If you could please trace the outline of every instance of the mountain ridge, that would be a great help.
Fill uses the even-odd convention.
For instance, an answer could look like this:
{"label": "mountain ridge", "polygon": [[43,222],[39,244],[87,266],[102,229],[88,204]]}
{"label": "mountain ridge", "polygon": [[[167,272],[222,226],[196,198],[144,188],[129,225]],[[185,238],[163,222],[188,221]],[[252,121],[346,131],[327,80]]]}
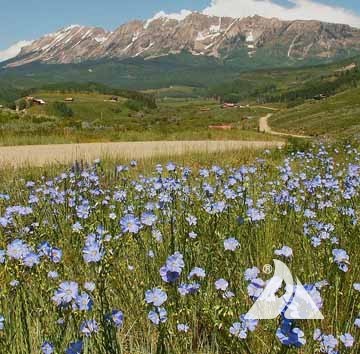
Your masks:
{"label": "mountain ridge", "polygon": [[336,24],[310,20],[283,21],[276,18],[267,18],[255,15],[251,17],[237,18],[210,16],[197,12],[187,13],[177,18],[161,14],[147,21],[134,20],[120,26],[112,32],[98,27],[73,25],[44,36],[21,49],[19,54],[5,63],[5,67],[15,67],[34,62],[38,62],[50,64],[62,64],[79,63],[94,60],[105,59],[152,58],[180,53],[185,51],[195,56],[205,56],[217,58],[226,58],[244,55],[255,60],[259,59],[266,53],[270,56],[277,56],[285,60],[303,61],[313,59],[324,60],[337,57],[348,57],[354,54],[360,53],[360,30],[345,24]]}

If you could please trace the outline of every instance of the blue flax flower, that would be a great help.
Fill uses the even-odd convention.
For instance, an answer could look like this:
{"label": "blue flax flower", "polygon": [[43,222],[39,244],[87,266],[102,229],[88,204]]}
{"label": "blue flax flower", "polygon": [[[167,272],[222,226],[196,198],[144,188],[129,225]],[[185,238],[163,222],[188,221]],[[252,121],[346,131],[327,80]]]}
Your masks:
{"label": "blue flax flower", "polygon": [[81,334],[82,332],[85,336],[90,337],[93,333],[97,333],[99,329],[98,325],[96,321],[92,319],[93,320],[86,320],[81,324],[80,328]]}
{"label": "blue flax flower", "polygon": [[113,310],[110,314],[106,316],[106,319],[111,322],[118,328],[122,327],[124,322],[124,315],[122,311],[117,310]]}
{"label": "blue flax flower", "polygon": [[59,287],[55,292],[54,297],[53,295],[52,299],[56,304],[61,305],[65,305],[70,303],[71,301],[76,299],[78,295],[78,284],[75,282],[71,281],[69,282],[65,282],[61,283]]}
{"label": "blue flax flower", "polygon": [[344,346],[348,348],[352,347],[354,343],[354,339],[352,335],[348,333],[346,333],[340,336],[340,340],[344,345]]}
{"label": "blue flax flower", "polygon": [[103,249],[99,241],[93,241],[95,242],[87,243],[83,249],[83,257],[85,262],[88,263],[96,263],[102,260],[104,253]]}
{"label": "blue flax flower", "polygon": [[140,220],[132,214],[126,214],[120,221],[120,225],[123,233],[127,233],[136,234],[140,231],[141,225]]}
{"label": "blue flax flower", "polygon": [[46,341],[42,344],[41,349],[43,354],[53,354],[54,352],[54,345],[51,343]]}
{"label": "blue flax flower", "polygon": [[149,312],[148,317],[148,318],[153,324],[158,325],[161,323],[165,323],[167,320],[167,311],[163,308],[157,308]]}
{"label": "blue flax flower", "polygon": [[91,310],[93,305],[93,301],[92,300],[88,294],[84,292],[77,296],[75,300],[75,308],[81,311],[89,311]]}
{"label": "blue flax flower", "polygon": [[277,329],[276,334],[277,337],[283,345],[290,347],[293,347],[298,348],[306,344],[306,341],[304,337],[304,332],[300,330],[300,329],[293,326],[293,322],[284,318],[283,317],[281,324],[281,326]]}
{"label": "blue flax flower", "polygon": [[66,350],[66,354],[81,354],[83,351],[83,343],[82,341],[78,341],[76,342],[70,343],[70,345],[68,349]]}
{"label": "blue flax flower", "polygon": [[154,289],[148,290],[146,291],[145,295],[145,299],[148,304],[152,304],[157,307],[159,307],[167,300],[167,296],[166,292],[161,289],[157,288],[152,288]]}

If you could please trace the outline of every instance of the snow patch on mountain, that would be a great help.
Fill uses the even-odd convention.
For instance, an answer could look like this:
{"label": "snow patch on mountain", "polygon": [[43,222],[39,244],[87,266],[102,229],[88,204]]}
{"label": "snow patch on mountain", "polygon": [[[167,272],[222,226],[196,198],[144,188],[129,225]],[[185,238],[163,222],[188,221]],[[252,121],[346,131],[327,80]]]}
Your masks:
{"label": "snow patch on mountain", "polygon": [[8,48],[4,50],[0,51],[0,62],[2,62],[13,58],[17,56],[20,52],[23,47],[30,45],[34,42],[32,41],[28,41],[24,40],[16,43]]}

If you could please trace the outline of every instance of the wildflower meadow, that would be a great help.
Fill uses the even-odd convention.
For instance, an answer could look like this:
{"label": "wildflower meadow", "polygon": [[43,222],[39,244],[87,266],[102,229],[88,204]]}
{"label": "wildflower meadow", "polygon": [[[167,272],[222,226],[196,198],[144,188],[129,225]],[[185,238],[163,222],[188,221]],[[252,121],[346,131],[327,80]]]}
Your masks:
{"label": "wildflower meadow", "polygon": [[[137,161],[105,167],[100,159],[88,166],[77,163],[59,174],[46,173],[33,179],[25,175],[0,183],[0,353],[12,354],[93,353],[115,354],[122,353],[242,353],[250,354],[291,353],[350,353],[360,353],[360,232],[358,223],[360,194],[360,151],[353,146],[316,145],[303,151],[263,151],[247,164],[228,163],[225,159],[215,165],[199,166],[170,162],[154,165],[150,171],[142,169]],[[284,312],[272,320],[249,319],[245,315],[263,291],[272,275],[273,260],[282,260],[301,283],[323,315],[324,320],[295,320],[287,318]],[[280,297],[284,286],[277,291]]]}

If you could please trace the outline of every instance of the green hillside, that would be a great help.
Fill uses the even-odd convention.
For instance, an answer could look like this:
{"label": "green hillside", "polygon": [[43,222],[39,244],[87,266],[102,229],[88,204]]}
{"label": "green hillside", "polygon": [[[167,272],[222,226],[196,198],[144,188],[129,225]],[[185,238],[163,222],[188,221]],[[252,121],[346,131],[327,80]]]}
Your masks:
{"label": "green hillside", "polygon": [[272,128],[279,131],[299,133],[304,133],[308,135],[350,135],[360,132],[360,88],[348,90],[334,96],[321,101],[310,100],[303,104],[290,109],[284,109],[272,117],[269,122]]}
{"label": "green hillside", "polygon": [[58,65],[54,64],[49,65],[45,64],[35,63],[14,68],[4,69],[0,69],[0,81],[6,82],[16,87],[23,87],[27,88],[40,87],[47,84],[73,81],[83,83],[90,82],[96,82],[115,87],[121,87],[134,90],[160,88],[178,85],[196,87],[204,87],[215,84],[226,79],[230,80],[233,76],[234,72],[231,66],[226,65],[214,58],[199,56],[194,56],[184,53],[179,55],[171,55],[164,57],[153,59],[145,60],[141,58],[135,58],[127,60],[100,61],[75,64]]}
{"label": "green hillside", "polygon": [[[111,96],[102,93],[90,92],[77,92],[43,91],[39,90],[33,93],[35,97],[45,101],[46,105],[27,105],[25,109],[19,113],[7,110],[0,111],[0,144],[6,145],[19,144],[30,144],[88,142],[163,140],[198,140],[217,139],[254,140],[275,139],[271,136],[266,136],[257,132],[258,118],[266,114],[269,110],[259,107],[248,108],[222,109],[218,101],[199,99],[166,99],[158,101],[155,108],[151,108],[133,99],[120,96],[117,102],[110,102]],[[232,125],[233,129],[229,130],[219,130],[209,129],[209,125]],[[65,102],[65,98],[73,98],[73,103]],[[26,100],[22,99],[17,101],[18,105]]]}
{"label": "green hillside", "polygon": [[220,96],[225,101],[231,101],[235,102],[244,101],[256,101],[260,103],[277,102],[292,106],[303,103],[307,99],[320,94],[332,95],[350,88],[356,87],[360,80],[360,72],[358,69],[360,61],[357,57],[350,60],[342,61],[334,64],[322,65],[298,68],[285,68],[269,70],[259,70],[251,72],[239,73],[238,78],[228,81],[220,82],[216,85],[209,88],[208,95]]}
{"label": "green hillside", "polygon": [[[277,68],[282,72],[290,70],[301,71],[310,66],[310,71],[322,71],[321,67],[331,66],[333,62],[342,58],[336,58],[332,61],[325,60],[321,61],[300,61],[270,53],[260,48],[255,58],[249,58],[247,51],[236,51],[226,58],[221,60],[212,57],[200,56],[194,56],[185,52],[178,54],[149,59],[135,58],[124,60],[106,60],[63,65],[34,63],[14,68],[0,68],[0,82],[5,82],[16,87],[27,88],[40,87],[46,84],[73,81],[85,83],[90,82],[97,82],[116,87],[139,90],[159,88],[167,88],[171,86],[186,86],[194,88],[202,88],[215,87],[222,83],[240,79],[242,73],[254,72],[256,76],[264,70],[268,71]],[[245,73],[245,80],[250,75]]]}

